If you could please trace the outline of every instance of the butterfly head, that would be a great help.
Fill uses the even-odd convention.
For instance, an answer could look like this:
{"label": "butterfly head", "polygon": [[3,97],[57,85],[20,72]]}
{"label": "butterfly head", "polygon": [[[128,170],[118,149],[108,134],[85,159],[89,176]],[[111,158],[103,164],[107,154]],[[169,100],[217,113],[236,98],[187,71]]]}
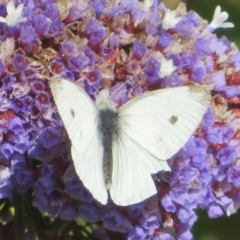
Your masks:
{"label": "butterfly head", "polygon": [[109,89],[105,88],[106,89],[101,90],[98,95],[96,99],[96,105],[98,109],[104,109],[106,108],[114,110],[116,109],[115,104],[110,100],[109,99],[110,94]]}

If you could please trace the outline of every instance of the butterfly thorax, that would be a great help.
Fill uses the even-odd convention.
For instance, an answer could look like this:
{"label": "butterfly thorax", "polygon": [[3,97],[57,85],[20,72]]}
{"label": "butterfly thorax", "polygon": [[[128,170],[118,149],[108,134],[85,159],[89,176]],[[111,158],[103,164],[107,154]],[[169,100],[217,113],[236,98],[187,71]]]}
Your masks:
{"label": "butterfly thorax", "polygon": [[103,169],[105,184],[108,189],[110,187],[112,180],[113,158],[112,160],[112,143],[118,138],[119,134],[119,118],[118,113],[110,101],[102,101],[98,106],[98,126],[100,137],[102,144],[104,152],[103,155]]}

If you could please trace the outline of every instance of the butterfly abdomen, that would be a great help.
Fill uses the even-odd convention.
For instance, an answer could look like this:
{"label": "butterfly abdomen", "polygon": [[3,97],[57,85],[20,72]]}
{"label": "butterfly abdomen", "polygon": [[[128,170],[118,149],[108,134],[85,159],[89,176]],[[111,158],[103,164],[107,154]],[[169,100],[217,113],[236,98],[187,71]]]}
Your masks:
{"label": "butterfly abdomen", "polygon": [[98,128],[104,151],[103,160],[103,169],[105,184],[107,188],[109,188],[111,184],[112,180],[113,158],[112,160],[112,144],[113,140],[117,138],[119,134],[119,117],[117,112],[111,109],[106,108],[99,110],[99,117]]}

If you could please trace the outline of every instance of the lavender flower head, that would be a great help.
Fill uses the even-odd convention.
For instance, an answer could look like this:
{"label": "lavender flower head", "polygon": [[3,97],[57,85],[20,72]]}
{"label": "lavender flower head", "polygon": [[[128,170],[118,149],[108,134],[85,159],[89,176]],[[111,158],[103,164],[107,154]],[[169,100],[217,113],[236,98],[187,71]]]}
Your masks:
{"label": "lavender flower head", "polygon": [[[227,16],[218,7],[210,25],[194,11],[187,12],[184,4],[180,4],[175,11],[171,11],[162,3],[147,0],[143,2],[119,0],[113,2],[104,0],[73,1],[55,0],[48,1],[16,0],[0,5],[0,71],[1,75],[0,106],[0,199],[12,199],[12,189],[21,194],[32,191],[32,204],[42,212],[46,212],[52,217],[59,216],[62,220],[73,221],[80,217],[91,223],[102,221],[102,228],[123,234],[128,239],[150,239],[173,240],[172,232],[180,239],[192,240],[191,228],[197,219],[195,212],[197,208],[206,209],[211,219],[225,214],[230,215],[238,209],[240,202],[240,131],[239,93],[240,89],[240,53],[235,45],[223,37],[219,39],[212,32],[218,27],[232,27],[232,23],[225,23]],[[75,172],[70,154],[70,142],[54,104],[48,81],[53,76],[61,76],[74,82],[83,88],[94,100],[107,81],[111,92],[115,93],[112,99],[118,107],[144,92],[164,88],[195,84],[200,84],[212,92],[212,102],[200,126],[182,149],[168,161],[172,172],[160,172],[156,175],[157,195],[141,203],[126,207],[119,207],[110,202],[105,206],[98,204],[84,187]],[[110,239],[107,231],[96,230],[96,225],[92,225],[97,239]]]}

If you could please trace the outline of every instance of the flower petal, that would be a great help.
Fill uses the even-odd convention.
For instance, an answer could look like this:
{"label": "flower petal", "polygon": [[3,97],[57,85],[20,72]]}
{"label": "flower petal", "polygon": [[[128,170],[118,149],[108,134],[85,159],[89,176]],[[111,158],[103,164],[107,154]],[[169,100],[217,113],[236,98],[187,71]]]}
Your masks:
{"label": "flower petal", "polygon": [[14,13],[14,15],[16,19],[20,18],[20,15],[21,17],[23,10],[24,6],[21,2],[21,4],[19,4]]}
{"label": "flower petal", "polygon": [[5,20],[7,19],[1,16],[0,17],[0,22],[2,22],[6,23],[7,21]]}
{"label": "flower petal", "polygon": [[8,15],[13,15],[15,11],[15,6],[13,2],[11,0],[7,5],[7,7],[6,7]]}

